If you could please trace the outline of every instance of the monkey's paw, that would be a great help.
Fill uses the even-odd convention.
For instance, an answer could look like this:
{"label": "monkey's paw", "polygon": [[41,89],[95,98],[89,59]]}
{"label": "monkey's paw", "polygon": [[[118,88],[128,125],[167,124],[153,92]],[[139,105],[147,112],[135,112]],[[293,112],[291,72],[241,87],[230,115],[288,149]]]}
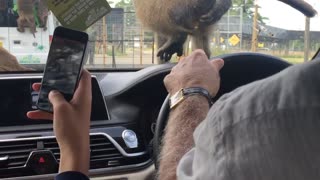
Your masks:
{"label": "monkey's paw", "polygon": [[182,56],[183,52],[183,44],[182,44],[178,42],[174,42],[172,43],[167,47],[161,47],[158,52],[157,55],[159,58],[160,56],[160,60],[165,61],[165,62],[170,61],[171,58],[173,54],[177,53],[177,56]]}
{"label": "monkey's paw", "polygon": [[17,31],[22,33],[25,32],[24,28],[17,28]]}
{"label": "monkey's paw", "polygon": [[207,14],[202,16],[201,15],[200,22],[205,23],[211,23],[213,20],[214,19],[212,15],[211,14]]}

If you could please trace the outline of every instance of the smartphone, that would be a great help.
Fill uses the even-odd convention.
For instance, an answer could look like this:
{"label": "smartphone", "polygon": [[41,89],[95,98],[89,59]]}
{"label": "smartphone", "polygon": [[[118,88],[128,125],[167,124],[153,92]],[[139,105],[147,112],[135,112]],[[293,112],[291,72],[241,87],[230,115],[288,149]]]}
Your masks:
{"label": "smartphone", "polygon": [[53,37],[48,56],[47,62],[45,68],[38,100],[37,103],[37,108],[41,110],[53,113],[53,108],[48,98],[50,91],[56,90],[63,94],[63,95],[68,102],[73,98],[73,95],[77,87],[80,77],[85,56],[86,49],[88,41],[88,34],[83,32],[73,30],[62,27],[57,27],[54,32]]}

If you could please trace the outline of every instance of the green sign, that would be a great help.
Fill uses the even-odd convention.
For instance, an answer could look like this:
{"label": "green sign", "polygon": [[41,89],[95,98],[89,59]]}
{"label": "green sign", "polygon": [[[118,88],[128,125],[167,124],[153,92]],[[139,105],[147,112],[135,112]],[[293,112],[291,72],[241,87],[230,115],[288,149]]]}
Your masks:
{"label": "green sign", "polygon": [[46,0],[48,7],[53,13],[57,18],[62,25],[62,26],[73,29],[83,31],[85,30],[93,24],[104,16],[112,10],[109,4],[106,0]]}
{"label": "green sign", "polygon": [[40,58],[36,56],[31,55],[27,55],[27,56],[22,57],[18,59],[19,63],[22,64],[40,64],[41,62]]}

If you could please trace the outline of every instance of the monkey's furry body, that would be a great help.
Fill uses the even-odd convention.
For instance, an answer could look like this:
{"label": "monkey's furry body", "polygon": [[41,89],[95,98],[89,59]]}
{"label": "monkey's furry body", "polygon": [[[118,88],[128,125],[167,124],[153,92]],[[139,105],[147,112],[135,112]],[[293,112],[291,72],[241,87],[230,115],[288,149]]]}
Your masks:
{"label": "monkey's furry body", "polygon": [[[209,58],[210,56],[209,41],[212,30],[214,26],[229,9],[232,4],[232,0],[134,0],[137,16],[145,27],[147,27],[157,33],[158,37],[158,45],[159,49],[157,54],[161,60],[166,61],[170,60],[173,54],[177,53],[178,57],[183,54],[183,46],[189,34],[193,43],[193,49],[203,49]],[[314,16],[317,12],[308,4],[302,0],[278,0],[295,8],[310,17]]]}

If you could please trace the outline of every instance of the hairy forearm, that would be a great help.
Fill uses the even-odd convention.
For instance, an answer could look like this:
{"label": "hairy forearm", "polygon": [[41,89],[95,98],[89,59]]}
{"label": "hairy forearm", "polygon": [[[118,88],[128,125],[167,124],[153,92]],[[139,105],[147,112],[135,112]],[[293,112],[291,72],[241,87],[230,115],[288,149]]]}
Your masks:
{"label": "hairy forearm", "polygon": [[205,118],[209,110],[208,102],[206,98],[196,95],[198,96],[190,96],[180,104],[173,110],[171,111],[168,123],[166,127],[165,133],[163,141],[164,142],[161,154],[159,173],[159,180],[176,180],[176,169],[179,162],[183,155],[189,151],[194,145],[193,137],[193,133],[195,129]]}

